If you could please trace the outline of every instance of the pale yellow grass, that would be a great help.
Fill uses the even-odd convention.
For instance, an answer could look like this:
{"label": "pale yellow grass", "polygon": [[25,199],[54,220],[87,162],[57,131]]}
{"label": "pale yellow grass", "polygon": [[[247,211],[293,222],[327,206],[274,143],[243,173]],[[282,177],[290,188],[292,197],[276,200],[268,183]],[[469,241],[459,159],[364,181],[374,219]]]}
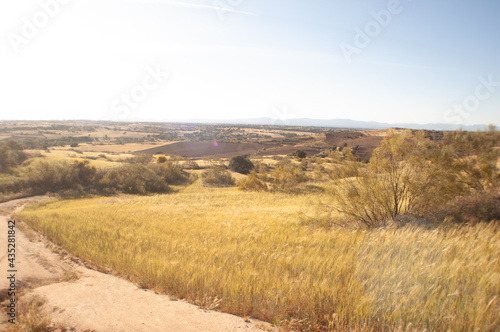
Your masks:
{"label": "pale yellow grass", "polygon": [[500,234],[496,224],[432,229],[411,227],[364,230],[340,229],[328,230],[312,226],[318,215],[316,201],[329,199],[320,195],[293,196],[282,194],[239,192],[235,188],[221,189],[203,188],[197,183],[174,194],[142,197],[128,196],[50,202],[26,209],[16,215],[75,254],[102,267],[108,267],[143,286],[193,301],[221,298],[221,310],[244,316],[251,316],[280,324],[293,321],[298,329],[315,330],[322,326],[332,330],[391,330],[411,324],[419,329],[466,331],[472,330],[491,331],[500,329]]}
{"label": "pale yellow grass", "polygon": [[[54,153],[41,152],[42,157],[38,157],[32,158],[32,163],[36,162],[37,160],[41,160],[49,162],[67,161],[68,162],[87,160],[89,160],[90,165],[94,166],[100,169],[104,169],[118,166],[121,164],[111,159],[108,160],[104,159],[98,159],[94,160],[85,158],[86,155],[94,157],[91,153],[81,154],[76,154],[71,151],[58,151]],[[132,155],[121,155],[120,158],[125,158]],[[117,156],[113,156],[114,159],[118,160]]]}
{"label": "pale yellow grass", "polygon": [[174,143],[176,142],[160,142],[156,143],[139,143],[117,144],[106,144],[102,145],[94,144],[80,144],[76,149],[85,152],[97,152],[122,153],[126,153],[139,151],[157,147]]}

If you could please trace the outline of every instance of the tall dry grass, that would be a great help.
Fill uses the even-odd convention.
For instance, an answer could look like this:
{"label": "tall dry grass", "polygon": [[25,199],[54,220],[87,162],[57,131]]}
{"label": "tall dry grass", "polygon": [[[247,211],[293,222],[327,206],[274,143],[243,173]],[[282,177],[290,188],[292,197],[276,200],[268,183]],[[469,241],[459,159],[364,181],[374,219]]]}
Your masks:
{"label": "tall dry grass", "polygon": [[210,307],[214,302],[224,311],[244,316],[251,316],[281,325],[291,325],[300,330],[392,330],[410,325],[417,329],[467,331],[492,331],[500,329],[500,232],[496,223],[467,226],[442,226],[434,229],[412,226],[368,230],[336,229],[330,230],[311,226],[308,222],[318,215],[316,202],[329,198],[318,194],[292,196],[278,193],[242,192],[234,188],[220,189],[204,188],[195,184],[175,194],[143,197],[126,196],[43,203],[35,207],[27,208],[16,215],[75,254],[100,266],[111,268],[142,286],[177,296]]}

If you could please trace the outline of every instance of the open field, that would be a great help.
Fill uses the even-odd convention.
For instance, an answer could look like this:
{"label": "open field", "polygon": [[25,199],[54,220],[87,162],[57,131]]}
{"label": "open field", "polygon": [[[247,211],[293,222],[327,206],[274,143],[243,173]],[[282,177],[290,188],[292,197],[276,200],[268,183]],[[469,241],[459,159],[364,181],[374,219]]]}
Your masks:
{"label": "open field", "polygon": [[[105,135],[90,139],[78,127],[50,126],[76,134],[59,140],[7,142],[2,145],[2,170],[0,180],[5,200],[28,195],[49,193],[72,199],[41,203],[15,215],[75,255],[94,265],[128,279],[140,287],[181,298],[206,308],[217,308],[226,312],[267,321],[286,330],[315,331],[471,330],[492,331],[500,328],[500,256],[498,170],[498,141],[496,132],[474,133],[457,132],[440,138],[441,133],[400,131],[323,131],[207,125],[163,128],[129,124],[116,129],[150,133],[141,141],[130,141]],[[89,123],[85,130],[109,130],[113,127]],[[364,162],[380,143],[370,163],[360,162],[354,153]],[[250,160],[225,157],[249,154]],[[115,151],[103,152],[96,148],[112,147]],[[307,152],[306,157],[294,153],[299,150]],[[153,158],[158,152],[170,157]]]}
{"label": "open field", "polygon": [[158,154],[177,155],[185,157],[193,157],[197,158],[207,156],[222,158],[226,158],[239,155],[252,154],[264,148],[274,147],[265,144],[251,143],[219,143],[214,141],[212,142],[178,142],[139,151],[136,153]]}
{"label": "open field", "polygon": [[[165,145],[165,143],[130,143],[126,144],[101,144],[103,145],[95,144],[81,144],[73,150],[84,152],[90,152],[113,153],[130,153],[142,150],[156,147]],[[58,149],[66,149],[69,147],[65,146]],[[53,148],[56,150],[59,148]]]}
{"label": "open field", "polygon": [[220,309],[231,313],[258,318],[280,325],[292,326],[300,330],[317,330],[322,326],[334,330],[391,330],[411,325],[420,330],[472,330],[493,331],[500,328],[500,235],[497,224],[479,224],[475,226],[443,226],[433,229],[415,226],[366,230],[338,229],[328,230],[320,226],[325,216],[316,204],[329,198],[321,194],[295,195],[241,192],[234,188],[222,189],[202,188],[198,182],[174,194],[139,197],[125,196],[51,202],[27,209],[16,215],[73,253],[104,268],[109,268],[142,286],[192,301],[202,300],[209,304],[221,300]]}

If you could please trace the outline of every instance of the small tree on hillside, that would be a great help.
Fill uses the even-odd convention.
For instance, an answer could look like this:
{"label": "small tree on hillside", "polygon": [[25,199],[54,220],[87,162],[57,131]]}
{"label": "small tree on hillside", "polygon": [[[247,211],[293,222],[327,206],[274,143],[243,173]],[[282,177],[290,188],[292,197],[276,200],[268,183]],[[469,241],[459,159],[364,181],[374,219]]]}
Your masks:
{"label": "small tree on hillside", "polygon": [[253,170],[255,166],[254,165],[248,158],[247,156],[235,156],[237,157],[232,157],[229,164],[229,167],[232,171],[243,174],[249,174],[251,170]]}

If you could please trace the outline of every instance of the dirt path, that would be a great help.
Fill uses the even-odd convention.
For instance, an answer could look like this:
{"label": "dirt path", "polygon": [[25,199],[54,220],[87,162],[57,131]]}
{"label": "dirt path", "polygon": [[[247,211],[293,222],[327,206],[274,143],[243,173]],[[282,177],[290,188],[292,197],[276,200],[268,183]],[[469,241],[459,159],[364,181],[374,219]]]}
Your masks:
{"label": "dirt path", "polygon": [[[35,298],[42,301],[43,305],[40,309],[54,331],[66,330],[75,331],[117,332],[122,331],[174,331],[178,332],[191,331],[255,331],[270,330],[270,325],[255,320],[249,321],[239,317],[214,311],[203,310],[196,306],[182,301],[171,300],[168,296],[139,288],[130,282],[112,275],[101,273],[85,267],[75,259],[67,255],[63,257],[51,250],[51,244],[44,240],[37,234],[27,230],[28,235],[17,227],[16,236],[17,283],[28,291],[18,301],[28,301]],[[7,227],[8,215],[15,209],[42,198],[38,197],[12,201],[0,204],[0,302],[6,300],[9,282],[5,276],[8,270],[7,251]],[[2,309],[0,319],[0,332],[9,326],[5,313]]]}

